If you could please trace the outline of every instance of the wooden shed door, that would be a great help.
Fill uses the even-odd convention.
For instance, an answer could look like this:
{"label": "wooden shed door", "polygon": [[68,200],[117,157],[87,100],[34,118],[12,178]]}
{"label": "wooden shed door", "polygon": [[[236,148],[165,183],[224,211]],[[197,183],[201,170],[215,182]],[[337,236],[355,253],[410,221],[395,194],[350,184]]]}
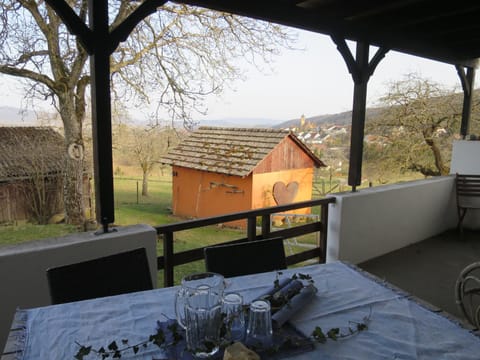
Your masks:
{"label": "wooden shed door", "polygon": [[14,220],[12,217],[11,206],[9,194],[9,192],[7,188],[0,188],[0,224],[10,222]]}

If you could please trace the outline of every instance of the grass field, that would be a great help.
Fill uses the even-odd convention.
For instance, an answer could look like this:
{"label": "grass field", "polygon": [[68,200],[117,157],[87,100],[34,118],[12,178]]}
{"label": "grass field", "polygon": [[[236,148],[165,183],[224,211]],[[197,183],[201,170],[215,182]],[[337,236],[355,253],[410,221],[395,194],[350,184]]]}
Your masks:
{"label": "grass field", "polygon": [[[153,226],[166,224],[185,220],[171,215],[171,182],[169,177],[157,177],[149,181],[149,197],[141,196],[141,178],[133,176],[127,177],[116,177],[114,182],[115,190],[115,226],[122,226],[141,223]],[[26,223],[16,225],[0,226],[0,246],[7,246],[38,239],[56,237],[77,232],[76,227],[63,224],[53,225],[38,225]],[[174,246],[176,252],[244,237],[246,232],[239,230],[211,226],[208,227],[180,232],[176,235]],[[177,267],[175,277],[177,281],[185,274],[204,270],[204,263],[200,261]],[[163,255],[163,244],[158,241],[157,254]],[[159,287],[163,284],[163,274],[159,271],[158,280]]]}
{"label": "grass field", "polygon": [[[141,196],[141,177],[128,174],[124,176],[118,176],[114,178],[115,194],[115,226],[122,226],[141,223],[156,226],[185,220],[171,215],[171,177],[158,174],[149,181],[149,197]],[[242,230],[213,226],[180,232],[175,235],[174,246],[174,251],[177,252],[222,242],[246,237],[246,231]],[[0,227],[0,246],[6,246],[37,239],[62,236],[71,233],[77,232],[76,227],[63,224],[55,225],[36,225],[27,223]],[[297,239],[289,239],[286,243],[286,248],[287,255],[300,251],[315,244],[317,240],[315,234],[310,234]],[[182,276],[188,273],[204,271],[203,260],[176,267],[175,272],[175,279],[178,284]],[[159,240],[157,248],[157,255],[163,255],[163,244]],[[159,271],[158,278],[158,286],[163,285],[163,274]],[[295,226],[294,220],[290,226]]]}

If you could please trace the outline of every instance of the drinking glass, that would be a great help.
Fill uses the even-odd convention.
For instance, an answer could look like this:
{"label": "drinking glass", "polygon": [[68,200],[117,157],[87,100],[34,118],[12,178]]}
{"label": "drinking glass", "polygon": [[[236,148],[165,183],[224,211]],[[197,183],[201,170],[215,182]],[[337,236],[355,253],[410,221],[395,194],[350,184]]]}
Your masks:
{"label": "drinking glass", "polygon": [[242,341],[244,337],[245,329],[245,319],[243,311],[243,299],[241,295],[237,293],[231,293],[224,294],[222,301],[222,313],[224,317],[223,321],[225,329],[224,338],[227,342]]}
{"label": "drinking glass", "polygon": [[204,291],[209,291],[216,294],[221,297],[225,288],[225,281],[222,275],[210,272],[206,272],[202,273],[197,273],[188,275],[182,278],[180,288],[177,292],[175,298],[175,308],[176,318],[180,326],[185,329],[186,328],[185,321],[185,310],[187,297],[201,290]]}
{"label": "drinking glass", "polygon": [[220,332],[222,321],[222,300],[221,296],[214,292],[207,290],[199,290],[186,296],[185,313],[186,337],[187,347],[188,351],[196,358],[208,358],[214,355],[219,351],[220,341]]}
{"label": "drinking glass", "polygon": [[250,304],[249,311],[248,324],[246,334],[246,345],[259,350],[266,349],[272,345],[272,336],[273,332],[272,330],[271,307],[268,300],[255,300]]}

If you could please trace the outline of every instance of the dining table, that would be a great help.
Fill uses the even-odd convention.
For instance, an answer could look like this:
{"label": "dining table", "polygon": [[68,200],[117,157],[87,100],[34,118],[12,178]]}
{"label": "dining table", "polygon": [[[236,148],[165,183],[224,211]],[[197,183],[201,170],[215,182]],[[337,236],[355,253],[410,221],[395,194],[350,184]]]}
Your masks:
{"label": "dining table", "polygon": [[[381,279],[370,274],[347,262],[336,261],[325,264],[314,264],[277,271],[227,278],[225,292],[240,292],[246,305],[266,292],[276,281],[301,274],[310,277],[317,291],[288,321],[288,325],[311,342],[311,346],[299,351],[274,354],[278,358],[301,360],[306,359],[367,359],[449,359],[480,360],[480,337],[476,331],[455,318]],[[177,286],[114,296],[28,309],[17,309],[1,360],[101,359],[101,355],[92,353],[78,357],[79,348],[107,349],[114,341],[116,345],[141,343],[157,330],[160,324],[175,323],[175,297]],[[166,359],[169,352],[151,344],[140,348],[136,354],[132,351],[121,353],[121,359]],[[337,339],[328,338],[323,342],[316,342],[312,334],[318,327],[326,334],[331,329],[337,329]],[[359,323],[363,327],[357,332]]]}

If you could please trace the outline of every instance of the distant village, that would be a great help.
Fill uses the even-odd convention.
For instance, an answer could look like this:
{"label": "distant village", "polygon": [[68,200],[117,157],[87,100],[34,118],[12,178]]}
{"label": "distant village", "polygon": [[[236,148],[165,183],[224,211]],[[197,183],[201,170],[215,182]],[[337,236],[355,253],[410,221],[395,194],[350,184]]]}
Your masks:
{"label": "distant village", "polygon": [[351,125],[346,125],[327,123],[315,124],[314,122],[310,122],[302,115],[297,124],[282,128],[284,130],[291,131],[313,151],[318,156],[324,161],[328,168],[335,167],[336,172],[342,172],[342,164],[347,164],[350,132]]}
{"label": "distant village", "polygon": [[[282,129],[293,132],[301,140],[315,153],[328,163],[335,158],[341,161],[348,157],[351,124],[336,124],[331,122],[319,123],[311,122],[302,115],[297,123],[286,127],[282,127]],[[364,140],[366,144],[370,144],[382,147],[388,144],[391,140],[384,136],[376,134],[365,134]],[[439,137],[448,136],[448,129],[440,128],[435,130],[435,137]],[[404,130],[402,126],[395,128],[394,132],[401,134]]]}

